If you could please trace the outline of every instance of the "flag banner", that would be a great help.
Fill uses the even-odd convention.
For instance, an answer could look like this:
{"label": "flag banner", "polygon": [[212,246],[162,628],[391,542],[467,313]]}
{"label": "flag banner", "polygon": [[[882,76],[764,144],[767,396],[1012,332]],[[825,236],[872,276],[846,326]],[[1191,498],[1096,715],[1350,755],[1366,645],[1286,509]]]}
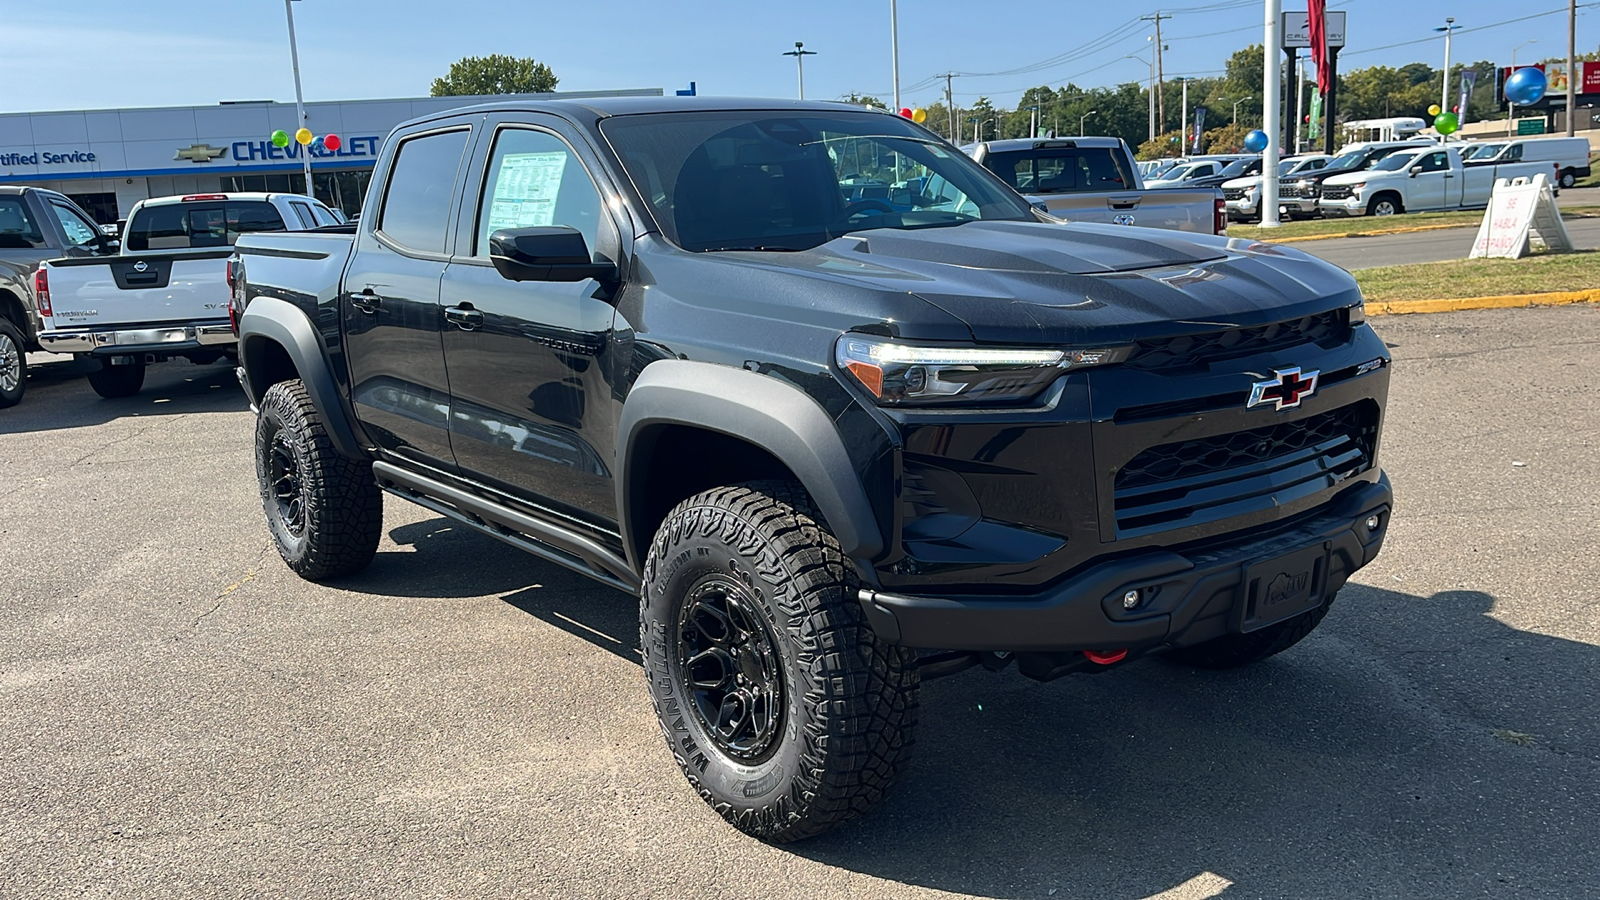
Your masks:
{"label": "flag banner", "polygon": [[1319,93],[1326,95],[1332,87],[1329,66],[1329,51],[1326,30],[1326,0],[1307,0],[1308,28],[1311,57],[1317,69],[1317,84]]}
{"label": "flag banner", "polygon": [[1309,116],[1308,138],[1313,141],[1321,138],[1321,120],[1323,108],[1323,95],[1318,92],[1312,94]]}
{"label": "flag banner", "polygon": [[1203,106],[1196,106],[1194,112],[1193,142],[1191,152],[1198,153],[1201,149],[1201,140],[1205,127],[1205,122],[1208,110]]}
{"label": "flag banner", "polygon": [[1478,72],[1471,68],[1464,68],[1461,73],[1460,97],[1458,109],[1459,124],[1466,124],[1468,110]]}

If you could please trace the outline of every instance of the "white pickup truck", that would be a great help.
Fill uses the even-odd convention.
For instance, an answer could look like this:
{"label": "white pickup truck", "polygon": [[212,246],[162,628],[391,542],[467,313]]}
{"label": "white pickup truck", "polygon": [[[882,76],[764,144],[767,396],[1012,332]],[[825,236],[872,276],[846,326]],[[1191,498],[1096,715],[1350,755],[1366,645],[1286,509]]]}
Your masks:
{"label": "white pickup truck", "polygon": [[318,201],[302,195],[258,193],[216,193],[150,199],[139,202],[130,212],[118,255],[61,258],[43,261],[34,273],[34,290],[42,326],[36,338],[43,351],[83,355],[100,363],[89,375],[90,384],[103,398],[129,397],[141,389],[147,365],[182,356],[200,365],[235,355],[236,341],[228,315],[231,292],[227,260],[240,233],[304,230],[341,223],[342,219]]}
{"label": "white pickup truck", "polygon": [[1480,208],[1488,206],[1496,179],[1530,178],[1541,173],[1554,179],[1557,169],[1551,162],[1509,163],[1465,166],[1456,146],[1442,147],[1435,146],[1394,151],[1367,170],[1328,177],[1322,184],[1318,208],[1326,217],[1387,216],[1410,211]]}

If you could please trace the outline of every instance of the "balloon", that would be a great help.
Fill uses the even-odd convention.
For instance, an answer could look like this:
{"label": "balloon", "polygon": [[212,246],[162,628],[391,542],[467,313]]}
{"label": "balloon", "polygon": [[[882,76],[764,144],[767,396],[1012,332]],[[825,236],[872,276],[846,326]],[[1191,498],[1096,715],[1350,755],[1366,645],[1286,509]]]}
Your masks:
{"label": "balloon", "polygon": [[899,115],[907,119],[913,118],[913,110],[910,108],[903,108],[899,111]]}
{"label": "balloon", "polygon": [[1248,133],[1245,138],[1244,144],[1245,148],[1251,152],[1256,153],[1264,151],[1269,142],[1267,134],[1259,128]]}
{"label": "balloon", "polygon": [[329,134],[324,136],[323,141],[323,145],[327,151],[337,151],[342,144],[341,139],[335,134]]}
{"label": "balloon", "polygon": [[927,113],[925,109],[917,108],[913,110],[911,118],[915,122],[919,124],[926,122],[927,117]]}
{"label": "balloon", "polygon": [[271,143],[276,147],[282,148],[287,146],[290,141],[289,135],[284,130],[275,130],[271,135]]}
{"label": "balloon", "polygon": [[1448,135],[1459,129],[1459,117],[1454,113],[1441,113],[1434,118],[1434,126],[1437,132],[1442,135]]}
{"label": "balloon", "polygon": [[1548,87],[1547,77],[1542,70],[1530,67],[1516,69],[1505,81],[1504,92],[1507,100],[1520,105],[1528,105],[1536,103],[1542,99]]}
{"label": "balloon", "polygon": [[1441,107],[1437,104],[1432,104],[1427,109],[1428,115],[1433,116],[1438,116],[1442,111]]}
{"label": "balloon", "polygon": [[313,133],[307,128],[301,127],[294,135],[295,141],[302,145],[309,145],[314,138]]}

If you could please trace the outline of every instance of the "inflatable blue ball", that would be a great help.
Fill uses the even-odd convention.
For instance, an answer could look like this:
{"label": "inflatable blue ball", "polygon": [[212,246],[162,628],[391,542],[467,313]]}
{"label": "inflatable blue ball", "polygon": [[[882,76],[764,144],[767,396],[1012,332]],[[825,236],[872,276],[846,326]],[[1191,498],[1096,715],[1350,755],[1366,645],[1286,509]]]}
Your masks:
{"label": "inflatable blue ball", "polygon": [[1504,91],[1507,100],[1518,105],[1528,105],[1536,103],[1544,96],[1548,83],[1544,72],[1536,68],[1527,67],[1517,69],[1505,80]]}
{"label": "inflatable blue ball", "polygon": [[1247,134],[1244,141],[1244,145],[1247,150],[1254,153],[1258,153],[1265,150],[1269,142],[1267,134],[1260,129],[1256,129]]}

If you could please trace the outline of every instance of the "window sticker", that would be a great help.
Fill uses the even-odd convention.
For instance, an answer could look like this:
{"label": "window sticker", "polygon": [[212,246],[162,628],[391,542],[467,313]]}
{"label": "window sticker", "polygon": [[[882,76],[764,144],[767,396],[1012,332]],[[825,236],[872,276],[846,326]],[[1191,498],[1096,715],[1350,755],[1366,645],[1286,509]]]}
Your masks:
{"label": "window sticker", "polygon": [[498,229],[546,226],[553,224],[556,202],[569,153],[563,151],[508,154],[501,161],[489,212],[488,228],[490,233]]}

